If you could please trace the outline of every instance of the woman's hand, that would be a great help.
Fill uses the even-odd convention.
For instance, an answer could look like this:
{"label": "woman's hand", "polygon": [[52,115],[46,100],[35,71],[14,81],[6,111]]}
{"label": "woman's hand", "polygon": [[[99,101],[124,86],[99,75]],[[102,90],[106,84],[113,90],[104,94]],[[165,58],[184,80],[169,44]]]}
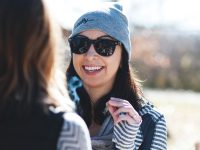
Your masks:
{"label": "woman's hand", "polygon": [[125,121],[126,121],[130,124],[140,124],[142,122],[142,118],[140,116],[130,103],[126,100],[121,99],[112,97],[111,98],[106,104],[110,113],[112,116],[115,123],[118,123],[124,120]]}

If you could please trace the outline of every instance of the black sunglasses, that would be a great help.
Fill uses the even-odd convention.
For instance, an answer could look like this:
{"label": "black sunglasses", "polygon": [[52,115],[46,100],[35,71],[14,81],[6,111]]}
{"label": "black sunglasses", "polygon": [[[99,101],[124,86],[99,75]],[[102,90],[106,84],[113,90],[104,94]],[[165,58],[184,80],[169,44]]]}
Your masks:
{"label": "black sunglasses", "polygon": [[96,39],[97,40],[92,40],[85,36],[81,35],[78,35],[68,39],[72,54],[73,53],[78,54],[82,54],[86,53],[89,49],[92,43],[94,46],[94,48],[97,53],[102,56],[110,56],[114,53],[116,46],[117,45],[121,45],[121,42],[118,41],[113,39],[108,39],[108,37],[110,38],[112,37],[105,35],[107,36],[102,36]]}

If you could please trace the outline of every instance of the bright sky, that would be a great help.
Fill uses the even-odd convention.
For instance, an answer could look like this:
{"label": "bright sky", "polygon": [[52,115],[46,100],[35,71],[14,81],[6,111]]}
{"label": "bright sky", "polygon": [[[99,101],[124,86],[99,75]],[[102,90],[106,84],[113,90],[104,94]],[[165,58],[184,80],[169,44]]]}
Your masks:
{"label": "bright sky", "polygon": [[[120,2],[123,4],[125,12],[130,20],[130,23],[143,25],[147,27],[157,25],[172,25],[183,30],[200,31],[200,1],[198,0],[121,0]],[[93,8],[99,6],[102,0],[47,0],[55,16],[59,22],[64,28],[71,29],[73,25],[76,20],[83,12]]]}

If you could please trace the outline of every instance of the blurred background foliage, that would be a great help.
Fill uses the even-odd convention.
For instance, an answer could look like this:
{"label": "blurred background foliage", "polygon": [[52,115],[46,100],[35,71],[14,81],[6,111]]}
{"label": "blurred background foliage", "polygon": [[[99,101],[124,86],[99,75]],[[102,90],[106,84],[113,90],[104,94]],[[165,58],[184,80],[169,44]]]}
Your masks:
{"label": "blurred background foliage", "polygon": [[179,31],[174,29],[161,28],[143,29],[145,28],[136,27],[134,31],[132,38],[133,47],[132,56],[132,65],[136,70],[140,78],[140,79],[144,81],[144,86],[154,88],[159,88],[163,89],[167,88],[200,91],[200,34],[197,34]]}

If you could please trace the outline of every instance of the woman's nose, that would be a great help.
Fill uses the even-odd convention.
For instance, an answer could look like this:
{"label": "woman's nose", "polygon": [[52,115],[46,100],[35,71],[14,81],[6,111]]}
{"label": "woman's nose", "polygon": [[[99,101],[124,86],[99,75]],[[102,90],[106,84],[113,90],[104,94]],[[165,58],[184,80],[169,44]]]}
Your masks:
{"label": "woman's nose", "polygon": [[96,57],[98,54],[96,52],[93,44],[91,44],[91,47],[90,45],[89,49],[86,54],[87,57]]}

